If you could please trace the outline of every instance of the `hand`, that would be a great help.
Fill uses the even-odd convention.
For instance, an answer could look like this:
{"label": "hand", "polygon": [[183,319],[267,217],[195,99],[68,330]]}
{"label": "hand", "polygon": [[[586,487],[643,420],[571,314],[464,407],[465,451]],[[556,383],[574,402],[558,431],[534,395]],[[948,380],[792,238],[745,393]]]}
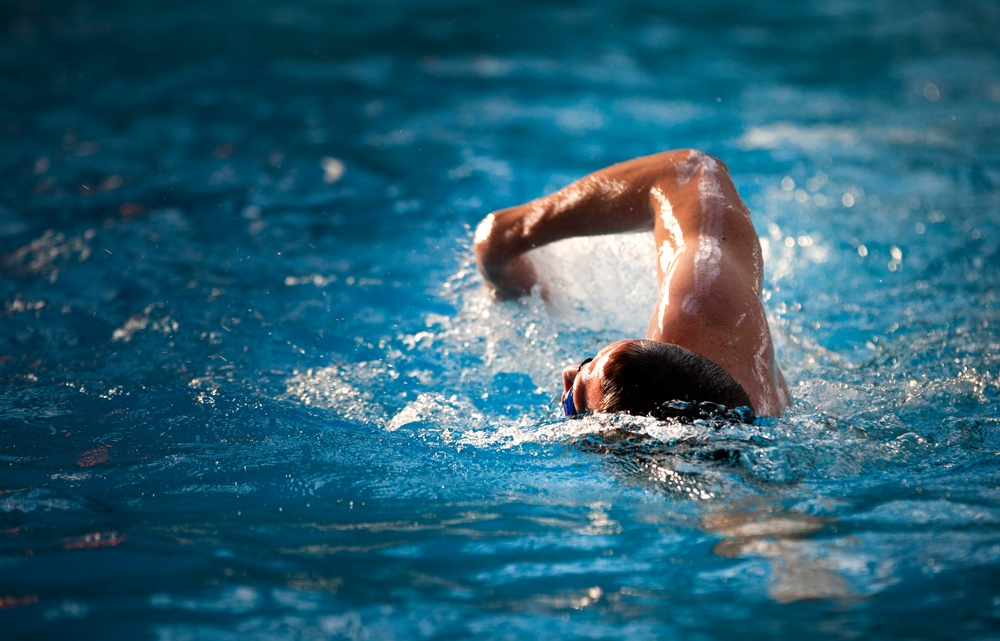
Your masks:
{"label": "hand", "polygon": [[539,279],[532,263],[526,256],[521,255],[505,263],[499,264],[492,264],[483,262],[480,254],[477,250],[477,264],[488,285],[492,287],[494,294],[498,299],[506,300],[528,295]]}
{"label": "hand", "polygon": [[522,237],[521,228],[521,216],[516,207],[492,213],[485,217],[477,227],[474,240],[474,251],[479,271],[499,299],[510,299],[530,294],[532,288],[537,281],[537,275],[531,261],[524,256],[524,252],[527,248],[519,246],[518,239]]}

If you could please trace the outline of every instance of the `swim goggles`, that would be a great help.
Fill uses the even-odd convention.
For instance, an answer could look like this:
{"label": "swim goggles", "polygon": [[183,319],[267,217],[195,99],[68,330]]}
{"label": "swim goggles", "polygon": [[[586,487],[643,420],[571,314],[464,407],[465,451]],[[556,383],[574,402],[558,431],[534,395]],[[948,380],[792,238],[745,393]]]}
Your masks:
{"label": "swim goggles", "polygon": [[573,397],[576,384],[579,377],[579,373],[583,366],[592,361],[594,358],[588,358],[579,365],[577,371],[577,375],[574,379],[573,384],[566,394],[562,404],[563,408],[564,416],[569,417],[576,415],[577,413]]}

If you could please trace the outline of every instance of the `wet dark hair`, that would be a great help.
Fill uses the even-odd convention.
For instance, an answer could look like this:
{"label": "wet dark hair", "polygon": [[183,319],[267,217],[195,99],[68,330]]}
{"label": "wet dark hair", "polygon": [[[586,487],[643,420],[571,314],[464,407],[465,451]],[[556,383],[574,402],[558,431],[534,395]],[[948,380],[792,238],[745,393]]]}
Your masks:
{"label": "wet dark hair", "polygon": [[613,353],[603,367],[604,377],[602,388],[604,396],[604,411],[654,416],[663,419],[682,416],[692,405],[725,406],[720,410],[742,408],[753,410],[752,402],[743,387],[727,372],[707,358],[677,345],[645,340],[637,340],[627,343]]}

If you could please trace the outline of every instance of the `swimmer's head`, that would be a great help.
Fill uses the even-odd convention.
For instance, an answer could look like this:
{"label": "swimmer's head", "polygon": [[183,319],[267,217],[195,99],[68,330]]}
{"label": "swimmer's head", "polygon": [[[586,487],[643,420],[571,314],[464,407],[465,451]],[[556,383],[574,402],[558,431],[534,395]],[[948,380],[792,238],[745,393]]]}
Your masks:
{"label": "swimmer's head", "polygon": [[619,341],[608,345],[598,352],[594,358],[588,359],[578,366],[568,367],[563,372],[564,392],[562,400],[564,415],[571,416],[589,411],[604,411],[604,368],[607,363],[614,355],[618,349],[629,341]]}
{"label": "swimmer's head", "polygon": [[752,407],[751,400],[740,384],[724,370],[704,357],[677,345],[645,340],[626,340],[609,344],[599,352],[591,362],[579,367],[570,367],[563,371],[564,390],[563,403],[565,413],[570,408],[576,413],[588,411],[618,412],[667,418],[674,414],[668,403],[672,401],[694,401],[714,403],[731,408]]}

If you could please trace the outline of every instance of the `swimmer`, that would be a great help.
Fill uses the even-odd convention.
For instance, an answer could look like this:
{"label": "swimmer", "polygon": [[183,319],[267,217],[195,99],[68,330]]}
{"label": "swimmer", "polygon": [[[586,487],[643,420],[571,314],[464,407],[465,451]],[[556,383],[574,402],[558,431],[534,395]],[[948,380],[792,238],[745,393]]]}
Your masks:
{"label": "swimmer", "polygon": [[489,214],[477,227],[473,244],[478,268],[498,298],[507,299],[527,295],[540,280],[527,253],[533,249],[570,237],[653,230],[659,293],[644,340],[620,340],[607,345],[580,365],[566,368],[563,373],[563,411],[569,416],[588,411],[615,412],[666,417],[672,401],[717,403],[729,408],[748,407],[761,416],[779,416],[790,403],[790,394],[775,359],[771,335],[761,301],[762,261],[760,244],[747,209],[738,194],[725,165],[716,158],[694,150],[674,150],[632,160],[600,170],[546,197]]}

